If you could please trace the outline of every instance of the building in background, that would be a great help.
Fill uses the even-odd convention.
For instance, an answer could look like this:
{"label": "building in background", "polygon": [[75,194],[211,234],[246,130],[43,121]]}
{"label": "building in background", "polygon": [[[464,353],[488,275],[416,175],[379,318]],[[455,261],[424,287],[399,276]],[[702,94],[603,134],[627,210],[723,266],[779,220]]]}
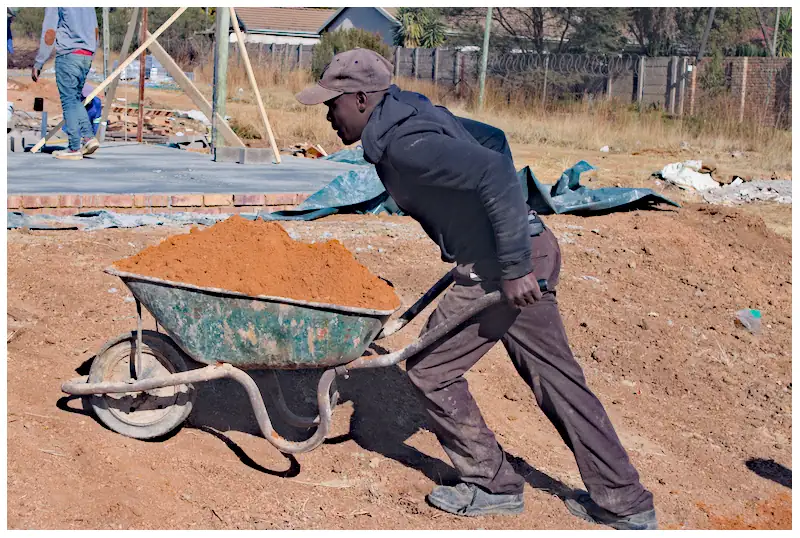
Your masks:
{"label": "building in background", "polygon": [[315,45],[323,33],[343,29],[359,28],[371,32],[378,33],[388,45],[392,45],[394,29],[400,23],[394,18],[395,8],[365,7],[321,8],[292,7],[288,8],[276,7],[243,7],[235,9],[245,34],[245,41],[253,43],[305,45]]}

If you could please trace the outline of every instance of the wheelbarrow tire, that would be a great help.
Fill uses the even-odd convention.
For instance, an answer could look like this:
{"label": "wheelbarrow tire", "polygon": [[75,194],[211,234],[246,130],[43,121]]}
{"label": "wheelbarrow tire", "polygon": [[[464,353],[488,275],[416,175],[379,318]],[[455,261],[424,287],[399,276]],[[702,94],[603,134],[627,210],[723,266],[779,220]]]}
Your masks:
{"label": "wheelbarrow tire", "polygon": [[[99,421],[115,432],[135,439],[152,439],[168,435],[182,425],[191,413],[197,393],[192,383],[137,393],[92,395],[83,398],[84,406],[88,405]],[[137,379],[162,376],[187,371],[188,358],[167,335],[146,330],[142,334],[142,373]],[[136,332],[132,331],[108,342],[93,361],[88,378],[89,383],[130,380],[130,366],[136,356]]]}

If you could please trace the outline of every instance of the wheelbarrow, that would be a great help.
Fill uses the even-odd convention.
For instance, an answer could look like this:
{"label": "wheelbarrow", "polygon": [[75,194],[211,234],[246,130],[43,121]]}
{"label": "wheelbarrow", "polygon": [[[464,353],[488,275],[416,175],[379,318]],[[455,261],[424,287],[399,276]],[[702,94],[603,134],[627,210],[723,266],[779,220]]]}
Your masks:
{"label": "wheelbarrow", "polygon": [[[448,287],[453,280],[452,271],[443,277],[398,319],[388,321],[397,310],[376,310],[310,302],[281,297],[257,296],[123,272],[109,266],[105,272],[120,278],[130,290],[136,302],[137,328],[107,342],[96,355],[88,375],[63,383],[62,392],[83,396],[84,406],[90,408],[101,422],[115,432],[137,439],[150,439],[164,436],[180,427],[190,414],[196,397],[195,383],[226,378],[239,382],[246,392],[263,436],[283,454],[307,453],[322,444],[330,430],[333,410],[338,401],[335,379],[354,370],[392,366],[417,354],[484,309],[503,300],[499,290],[483,296],[457,315],[446,320],[403,349],[384,355],[363,355],[369,344],[401,329]],[[317,385],[318,416],[312,418],[295,414],[287,407],[275,371],[306,368],[325,369]],[[270,390],[275,409],[289,425],[313,431],[304,441],[289,441],[276,432],[257,384],[245,370],[268,369]],[[142,304],[156,320],[156,331],[142,329]],[[547,281],[539,280],[540,289],[547,290]]]}

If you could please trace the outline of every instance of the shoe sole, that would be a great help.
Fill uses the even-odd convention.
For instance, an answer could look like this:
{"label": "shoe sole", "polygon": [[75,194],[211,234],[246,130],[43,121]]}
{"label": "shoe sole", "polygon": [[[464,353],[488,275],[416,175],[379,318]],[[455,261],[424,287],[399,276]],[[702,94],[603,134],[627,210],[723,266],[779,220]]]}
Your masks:
{"label": "shoe sole", "polygon": [[468,512],[460,511],[460,507],[450,505],[431,499],[429,496],[425,499],[434,507],[449,513],[460,516],[473,517],[489,515],[516,515],[521,514],[524,510],[524,504],[510,504],[495,506],[490,508],[475,510]]}
{"label": "shoe sole", "polygon": [[84,150],[83,148],[82,152],[84,156],[90,155],[97,151],[100,147],[100,143],[96,143],[98,144],[88,145]]}
{"label": "shoe sole", "polygon": [[607,526],[619,530],[657,530],[657,526],[652,528],[648,526],[634,525],[620,523],[616,524],[600,521],[594,518],[586,512],[573,508],[570,504],[566,503],[565,504],[568,510],[571,514],[586,521],[594,524]]}

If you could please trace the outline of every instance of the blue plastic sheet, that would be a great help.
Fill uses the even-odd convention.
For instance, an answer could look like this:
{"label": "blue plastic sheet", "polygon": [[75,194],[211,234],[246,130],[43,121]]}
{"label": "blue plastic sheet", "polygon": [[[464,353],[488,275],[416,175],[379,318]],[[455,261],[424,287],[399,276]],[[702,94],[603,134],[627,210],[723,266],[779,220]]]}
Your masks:
{"label": "blue plastic sheet", "polygon": [[[580,184],[581,174],[595,169],[588,162],[581,161],[564,171],[558,181],[552,185],[541,183],[528,166],[518,172],[528,205],[540,214],[585,213],[599,213],[643,207],[663,203],[678,207],[677,203],[659,195],[650,189],[634,188],[605,188],[591,189]],[[385,190],[374,167],[364,160],[362,148],[346,149],[328,156],[323,159],[360,165],[358,169],[339,176],[293,209],[269,213],[261,212],[258,217],[267,220],[312,220],[338,213],[374,213],[403,214]]]}

